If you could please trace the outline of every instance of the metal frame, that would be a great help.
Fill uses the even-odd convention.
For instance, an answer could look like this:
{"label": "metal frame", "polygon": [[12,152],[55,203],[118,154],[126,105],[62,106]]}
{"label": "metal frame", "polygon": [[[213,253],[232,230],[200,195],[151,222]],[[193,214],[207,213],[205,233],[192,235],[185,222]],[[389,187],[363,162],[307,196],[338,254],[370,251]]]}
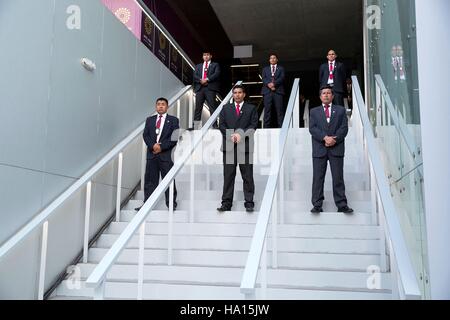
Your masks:
{"label": "metal frame", "polygon": [[[298,110],[300,87],[300,79],[296,78],[294,82],[285,116],[279,138],[279,148],[278,156],[272,163],[270,173],[264,194],[255,229],[241,282],[240,291],[244,294],[246,299],[252,299],[256,298],[255,289],[260,263],[261,263],[261,280],[262,298],[266,297],[267,281],[267,246],[266,237],[271,213],[272,215],[272,267],[277,268],[277,242],[276,242],[278,222],[277,221],[277,198],[276,193],[283,161],[288,134],[291,127],[291,120],[294,125],[293,117],[294,109]],[[294,118],[298,117],[298,111]],[[283,211],[279,213],[283,216]]]}
{"label": "metal frame", "polygon": [[[358,80],[356,76],[352,76],[353,112],[353,117],[352,122],[355,126],[356,133],[363,141],[364,149],[367,154],[366,156],[371,174],[372,186],[376,188],[372,192],[372,201],[376,202],[378,210],[378,220],[380,223],[381,235],[381,239],[386,241],[390,255],[390,268],[392,276],[392,286],[393,298],[408,299],[421,299],[421,292],[415,274],[412,262],[401,227],[394,203],[391,196],[389,184],[383,168],[381,155],[375,138],[369,118],[366,111],[366,105],[362,96]],[[385,244],[380,249],[380,254],[385,256]],[[387,264],[382,256],[382,264]],[[386,265],[381,268],[385,269]]]}
{"label": "metal frame", "polygon": [[[143,237],[142,232],[147,218],[150,214],[160,198],[173,182],[175,178],[188,161],[195,151],[197,147],[206,135],[209,129],[217,119],[224,105],[230,101],[232,97],[232,89],[216,110],[211,116],[202,128],[198,135],[194,133],[194,141],[188,151],[184,153],[176,160],[174,165],[168,173],[127,226],[91,274],[86,281],[86,286],[94,289],[94,299],[104,299],[104,288],[106,279],[106,275],[137,230],[141,227],[140,240]],[[138,299],[142,299],[143,285],[142,278],[138,283]],[[144,251],[144,241],[140,241],[139,250],[141,255]],[[169,208],[169,217],[174,214],[172,204]],[[139,270],[144,267],[141,264],[143,259],[139,258],[140,264]],[[172,251],[171,244],[167,253],[170,255]],[[173,197],[173,188],[170,188],[171,197]],[[193,219],[193,209],[191,214],[191,223]],[[172,262],[171,257],[169,257],[168,262]],[[236,85],[241,84],[240,80]],[[170,218],[170,223],[174,220]],[[169,226],[169,231],[173,229]],[[193,169],[193,163],[191,168]]]}

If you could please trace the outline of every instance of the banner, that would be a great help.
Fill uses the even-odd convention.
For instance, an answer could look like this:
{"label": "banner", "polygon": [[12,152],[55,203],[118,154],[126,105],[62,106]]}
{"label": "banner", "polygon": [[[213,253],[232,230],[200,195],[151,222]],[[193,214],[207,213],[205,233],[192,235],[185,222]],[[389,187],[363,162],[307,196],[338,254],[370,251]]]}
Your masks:
{"label": "banner", "polygon": [[144,45],[152,52],[154,52],[155,44],[154,46],[155,36],[155,30],[156,28],[153,22],[144,14],[142,16],[142,23],[141,40]]}
{"label": "banner", "polygon": [[170,47],[170,69],[181,81],[182,79],[182,57],[178,51],[170,44],[169,49]]}
{"label": "banner", "polygon": [[190,65],[183,59],[182,76],[182,82],[186,85],[192,85],[193,83],[193,72],[194,72]]}
{"label": "banner", "polygon": [[136,37],[136,38],[141,39],[141,34],[142,12],[140,8],[134,0],[102,0],[103,4],[129,29]]}
{"label": "banner", "polygon": [[162,63],[168,67],[169,67],[169,46],[170,44],[168,40],[164,34],[157,28],[156,27],[155,34],[155,50],[154,52],[157,57]]}

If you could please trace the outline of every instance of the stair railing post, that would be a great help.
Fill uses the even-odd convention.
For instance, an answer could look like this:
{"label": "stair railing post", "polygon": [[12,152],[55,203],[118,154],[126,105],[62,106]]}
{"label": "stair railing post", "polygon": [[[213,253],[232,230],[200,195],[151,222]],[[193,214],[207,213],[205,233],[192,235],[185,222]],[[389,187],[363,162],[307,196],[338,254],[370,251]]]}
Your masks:
{"label": "stair railing post", "polygon": [[39,272],[38,293],[38,300],[43,300],[44,298],[45,285],[46,263],[48,239],[48,221],[45,221],[42,227],[41,246],[40,265]]}
{"label": "stair railing post", "polygon": [[122,181],[122,177],[123,157],[123,152],[119,153],[118,162],[117,184],[116,204],[116,222],[120,222],[121,201],[121,195]]}
{"label": "stair railing post", "polygon": [[86,189],[86,196],[85,217],[84,237],[83,254],[83,263],[88,263],[89,240],[90,213],[91,203],[91,195],[92,183],[90,180],[87,184]]}
{"label": "stair railing post", "polygon": [[172,180],[169,190],[169,209],[168,230],[168,266],[172,265],[173,245],[173,226],[174,206],[174,180]]}
{"label": "stair railing post", "polygon": [[143,291],[144,271],[144,267],[145,245],[145,229],[146,223],[145,221],[141,224],[140,228],[139,237],[139,243],[138,264],[138,291],[137,298],[138,300],[142,300],[143,296]]}

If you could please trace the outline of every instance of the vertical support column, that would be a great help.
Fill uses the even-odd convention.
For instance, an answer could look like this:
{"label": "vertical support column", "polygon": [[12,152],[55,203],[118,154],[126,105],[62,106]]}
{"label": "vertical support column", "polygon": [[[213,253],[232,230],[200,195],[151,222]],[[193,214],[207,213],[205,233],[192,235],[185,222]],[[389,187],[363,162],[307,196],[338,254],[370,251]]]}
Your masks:
{"label": "vertical support column", "polygon": [[194,127],[193,120],[194,108],[195,102],[195,98],[194,91],[193,89],[188,92],[190,92],[189,103],[189,113],[188,117],[189,121],[188,128],[192,126]]}
{"label": "vertical support column", "polygon": [[177,101],[177,109],[176,113],[177,111],[176,115],[177,113],[177,118],[180,119],[181,111],[181,102],[179,98]]}
{"label": "vertical support column", "polygon": [[116,205],[116,222],[120,222],[121,199],[121,195],[122,179],[122,174],[123,158],[123,154],[122,151],[119,155],[118,160],[118,166],[117,185]]}
{"label": "vertical support column", "polygon": [[85,221],[84,236],[83,257],[83,263],[88,263],[89,238],[90,213],[91,201],[91,192],[92,184],[90,180],[87,184],[86,191],[86,196],[85,217]]}
{"label": "vertical support column", "polygon": [[142,148],[142,152],[141,171],[141,191],[144,192],[145,175],[146,167],[146,161],[147,147],[145,143],[145,141],[143,141]]}
{"label": "vertical support column", "polygon": [[38,296],[38,300],[43,300],[44,298],[45,283],[46,263],[47,252],[48,236],[48,221],[46,221],[43,225],[42,230],[41,251],[40,262],[39,277]]}
{"label": "vertical support column", "polygon": [[[382,272],[386,272],[387,270],[388,265],[386,255],[386,233],[385,226],[384,209],[380,196],[377,191],[377,197],[379,205],[378,219],[379,223],[379,234],[380,238],[379,242],[380,262],[380,268]],[[391,250],[390,251],[391,256],[393,254]]]}
{"label": "vertical support column", "polygon": [[105,280],[102,280],[100,284],[94,289],[94,293],[93,298],[95,300],[104,300],[105,292]]}
{"label": "vertical support column", "polygon": [[297,91],[295,99],[293,113],[292,117],[293,117],[292,122],[292,126],[295,130],[296,129],[300,127],[300,118],[301,114],[300,116],[299,100],[299,88],[292,88]]}
{"label": "vertical support column", "polygon": [[192,223],[194,222],[194,195],[195,189],[194,191],[195,185],[195,163],[194,152],[192,156],[191,157],[191,161],[190,180],[190,203],[189,218],[189,222]]}
{"label": "vertical support column", "polygon": [[399,282],[398,271],[398,267],[396,261],[396,259],[393,253],[393,250],[391,241],[389,241],[389,243],[391,255],[390,263],[391,267],[391,274],[392,294],[392,299],[395,300],[400,299]]}
{"label": "vertical support column", "polygon": [[278,211],[278,206],[277,195],[275,192],[274,196],[274,200],[272,206],[272,258],[272,268],[275,269],[278,267],[277,258],[277,239],[278,217],[277,219]]}
{"label": "vertical support column", "polygon": [[139,240],[139,246],[138,267],[138,291],[137,298],[138,300],[142,300],[143,295],[143,291],[144,269],[144,265],[145,243],[145,227],[146,223],[144,219],[144,222],[140,225]]}
{"label": "vertical support column", "polygon": [[173,240],[173,225],[174,205],[174,180],[172,180],[169,190],[169,209],[168,230],[168,265],[172,265],[172,261],[173,243],[172,238]]}
{"label": "vertical support column", "polygon": [[371,161],[369,159],[370,175],[370,182],[371,188],[370,186],[371,198],[371,221],[373,225],[378,225],[377,208],[377,202],[378,200],[377,193],[378,195],[376,179]]}
{"label": "vertical support column", "polygon": [[279,190],[280,206],[279,204],[280,210],[279,209],[280,219],[280,224],[284,224],[285,208],[285,184],[284,186],[285,181],[284,176],[285,172],[284,167],[284,161],[285,163],[284,157],[281,164],[279,180]]}
{"label": "vertical support column", "polygon": [[261,260],[261,297],[264,301],[265,300],[267,296],[267,238],[266,238],[264,243]]}

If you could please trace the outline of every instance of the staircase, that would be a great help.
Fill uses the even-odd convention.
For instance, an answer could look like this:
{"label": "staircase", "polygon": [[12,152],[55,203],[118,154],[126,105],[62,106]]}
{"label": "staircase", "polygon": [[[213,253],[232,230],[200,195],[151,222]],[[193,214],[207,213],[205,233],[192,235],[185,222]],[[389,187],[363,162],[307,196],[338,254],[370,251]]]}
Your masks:
{"label": "staircase", "polygon": [[[368,173],[362,164],[362,148],[358,145],[351,129],[346,141],[345,175],[346,191],[349,204],[356,212],[352,215],[337,213],[332,196],[331,174],[328,170],[325,186],[324,212],[319,215],[311,215],[311,194],[312,168],[310,135],[307,129],[291,129],[292,141],[288,142],[288,151],[285,158],[284,222],[278,226],[278,269],[270,268],[272,254],[268,253],[267,299],[391,299],[391,273],[381,273],[377,276],[380,286],[376,289],[368,289],[367,283],[372,275],[367,271],[369,266],[381,266],[380,246],[384,246],[384,241],[380,241],[380,228],[372,223]],[[239,289],[267,178],[268,166],[254,164],[254,175],[256,188],[254,213],[245,212],[241,177],[238,169],[235,188],[235,200],[231,212],[219,213],[215,210],[220,204],[223,182],[221,163],[209,165],[199,165],[195,167],[195,221],[189,224],[190,192],[190,166],[186,165],[176,180],[178,192],[178,209],[174,212],[173,265],[167,266],[168,212],[163,198],[147,220],[145,242],[145,257],[143,299],[224,299],[243,299]],[[78,263],[80,281],[78,289],[73,278],[64,280],[52,295],[51,299],[91,299],[94,289],[86,288],[84,282],[135,214],[134,208],[143,204],[143,192],[139,191],[122,210],[120,222],[112,222],[90,250],[88,264]],[[136,234],[108,274],[105,290],[105,299],[137,299],[138,253],[139,234]],[[256,148],[268,148],[265,136],[270,135],[278,136],[279,130],[257,130],[256,139]],[[221,139],[219,130],[211,130],[208,134],[213,149],[219,150]],[[181,146],[193,132],[186,132]],[[269,239],[267,247],[270,251],[272,247],[269,228]],[[221,161],[221,152],[216,152],[215,157]],[[257,289],[257,299],[262,297]]]}

